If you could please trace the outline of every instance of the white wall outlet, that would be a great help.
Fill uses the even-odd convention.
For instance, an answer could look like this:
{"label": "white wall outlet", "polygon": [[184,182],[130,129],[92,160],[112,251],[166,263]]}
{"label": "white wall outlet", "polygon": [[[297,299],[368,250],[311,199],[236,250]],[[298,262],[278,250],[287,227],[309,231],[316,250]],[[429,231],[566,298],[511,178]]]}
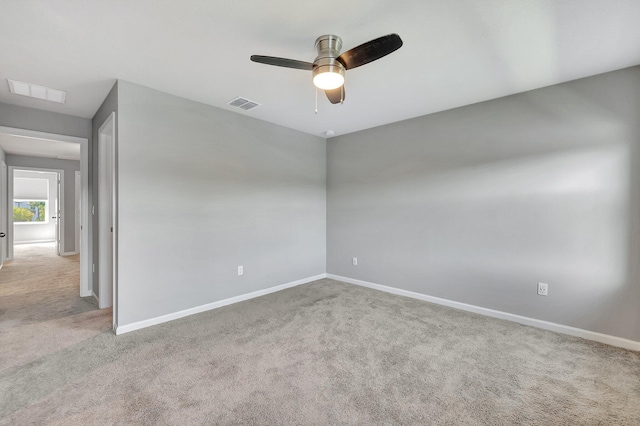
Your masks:
{"label": "white wall outlet", "polygon": [[358,264],[358,259],[355,257],[353,257],[352,260],[352,264],[353,266],[357,266]]}
{"label": "white wall outlet", "polygon": [[239,276],[242,275],[243,275],[244,271],[243,270],[243,266],[238,266],[238,267],[237,271]]}
{"label": "white wall outlet", "polygon": [[548,294],[548,284],[539,282],[537,286],[537,293],[538,295],[547,296]]}

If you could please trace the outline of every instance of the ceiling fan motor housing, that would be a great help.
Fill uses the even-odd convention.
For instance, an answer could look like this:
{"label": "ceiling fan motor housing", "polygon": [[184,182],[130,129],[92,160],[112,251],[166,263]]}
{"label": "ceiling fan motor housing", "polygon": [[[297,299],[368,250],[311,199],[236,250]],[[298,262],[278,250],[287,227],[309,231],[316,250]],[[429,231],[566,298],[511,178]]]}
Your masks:
{"label": "ceiling fan motor housing", "polygon": [[345,70],[343,64],[336,59],[340,55],[340,51],[342,47],[342,40],[339,36],[329,34],[318,37],[315,43],[315,48],[317,49],[318,55],[313,63],[313,77],[319,74],[328,72],[338,74],[344,77]]}

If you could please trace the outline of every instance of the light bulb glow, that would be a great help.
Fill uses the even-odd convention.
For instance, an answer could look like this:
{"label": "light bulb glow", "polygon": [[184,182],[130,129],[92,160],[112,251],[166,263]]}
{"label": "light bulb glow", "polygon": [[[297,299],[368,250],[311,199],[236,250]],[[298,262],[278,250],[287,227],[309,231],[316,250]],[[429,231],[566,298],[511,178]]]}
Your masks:
{"label": "light bulb glow", "polygon": [[318,74],[313,77],[313,81],[314,85],[320,89],[325,90],[330,90],[335,89],[341,87],[344,83],[344,76],[336,72],[324,72]]}

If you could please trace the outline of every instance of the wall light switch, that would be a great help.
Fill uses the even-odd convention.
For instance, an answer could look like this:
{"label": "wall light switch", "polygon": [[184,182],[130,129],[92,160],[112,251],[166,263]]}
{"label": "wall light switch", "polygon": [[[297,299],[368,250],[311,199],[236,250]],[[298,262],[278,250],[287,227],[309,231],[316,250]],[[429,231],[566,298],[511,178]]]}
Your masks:
{"label": "wall light switch", "polygon": [[243,275],[243,266],[238,266],[238,273],[239,277],[241,275]]}
{"label": "wall light switch", "polygon": [[352,260],[352,264],[353,266],[357,266],[358,264],[358,259],[355,257],[353,257]]}

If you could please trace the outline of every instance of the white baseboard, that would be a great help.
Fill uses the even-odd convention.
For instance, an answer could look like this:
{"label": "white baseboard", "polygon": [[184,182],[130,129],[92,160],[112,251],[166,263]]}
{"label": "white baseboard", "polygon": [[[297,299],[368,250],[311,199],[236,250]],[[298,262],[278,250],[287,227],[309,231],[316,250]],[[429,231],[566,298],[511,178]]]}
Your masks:
{"label": "white baseboard", "polygon": [[463,303],[396,288],[336,275],[330,274],[325,274],[328,278],[373,289],[389,293],[421,300],[483,315],[511,321],[526,325],[573,336],[635,351],[640,351],[640,342],[600,333],[527,317]]}
{"label": "white baseboard", "polygon": [[27,241],[14,241],[14,245],[24,245],[33,244],[50,243],[54,243],[57,241],[53,240],[29,240]]}
{"label": "white baseboard", "polygon": [[307,283],[321,279],[326,278],[328,274],[321,274],[310,277],[280,285],[261,290],[206,304],[169,314],[145,320],[123,325],[117,325],[114,332],[118,335],[181,318],[211,310],[232,304],[244,301]]}
{"label": "white baseboard", "polygon": [[59,254],[61,255],[59,256],[71,256],[76,255],[79,253],[77,252],[63,252]]}

